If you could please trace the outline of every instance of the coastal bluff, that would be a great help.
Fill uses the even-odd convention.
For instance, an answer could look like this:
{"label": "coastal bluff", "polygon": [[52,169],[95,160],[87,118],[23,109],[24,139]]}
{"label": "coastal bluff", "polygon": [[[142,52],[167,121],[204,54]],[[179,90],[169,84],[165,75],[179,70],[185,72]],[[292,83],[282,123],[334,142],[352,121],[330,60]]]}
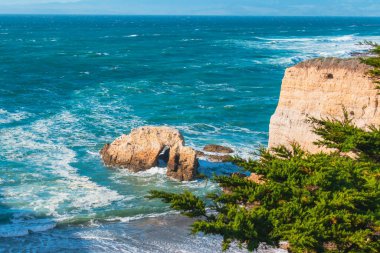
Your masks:
{"label": "coastal bluff", "polygon": [[279,145],[289,146],[291,142],[299,143],[301,147],[313,153],[324,150],[313,144],[318,138],[312,131],[311,125],[307,122],[307,117],[324,118],[330,118],[343,119],[343,108],[348,111],[349,116],[353,119],[352,123],[361,128],[365,128],[371,125],[380,125],[379,90],[376,83],[368,72],[372,69],[370,66],[361,63],[360,59],[354,58],[349,59],[327,58],[322,58],[305,61],[287,69],[284,77],[282,83],[279,101],[275,113],[271,116],[269,131],[269,148],[275,147]]}

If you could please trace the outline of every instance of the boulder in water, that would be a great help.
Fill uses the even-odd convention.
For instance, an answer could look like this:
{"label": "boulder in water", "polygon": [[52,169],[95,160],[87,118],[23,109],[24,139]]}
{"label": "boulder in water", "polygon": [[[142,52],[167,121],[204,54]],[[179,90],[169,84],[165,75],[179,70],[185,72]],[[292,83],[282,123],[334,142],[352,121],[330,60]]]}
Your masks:
{"label": "boulder in water", "polygon": [[147,170],[158,165],[159,157],[163,158],[167,164],[167,175],[172,178],[182,181],[188,181],[194,179],[198,165],[198,161],[196,156],[196,152],[190,147],[186,147],[183,137],[178,130],[168,127],[145,126],[132,130],[129,135],[123,135],[110,144],[106,144],[102,149],[100,153],[104,162],[107,166],[113,166],[126,168],[134,172],[143,171]]}
{"label": "boulder in water", "polygon": [[203,151],[197,151],[197,156],[200,157],[206,158],[208,160],[212,162],[229,162],[233,157],[229,154],[234,153],[234,150],[228,147],[223,146],[214,144],[208,144],[210,145],[206,145],[203,149]]}
{"label": "boulder in water", "polygon": [[227,154],[234,153],[234,150],[228,147],[222,146],[221,145],[209,144],[210,145],[206,145],[203,149],[204,151],[209,152],[220,153]]}

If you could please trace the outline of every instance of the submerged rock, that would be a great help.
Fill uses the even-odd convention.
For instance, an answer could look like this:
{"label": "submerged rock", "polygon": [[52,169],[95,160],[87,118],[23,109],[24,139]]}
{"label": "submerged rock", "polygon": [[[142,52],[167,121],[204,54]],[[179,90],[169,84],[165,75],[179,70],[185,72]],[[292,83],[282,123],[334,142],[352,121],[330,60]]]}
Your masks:
{"label": "submerged rock", "polygon": [[197,156],[200,157],[205,157],[208,161],[212,162],[221,163],[229,162],[234,158],[230,155],[213,155],[205,154],[202,156]]}
{"label": "submerged rock", "polygon": [[[207,145],[203,148],[203,151],[196,151],[198,157],[203,157],[212,162],[228,162],[233,158],[230,154],[235,152],[231,148],[219,145],[211,144]],[[206,152],[211,152],[209,153],[204,153]]]}
{"label": "submerged rock", "polygon": [[209,144],[210,145],[206,145],[203,149],[204,151],[209,152],[220,153],[227,154],[234,153],[234,150],[228,147],[222,146],[221,145]]}
{"label": "submerged rock", "polygon": [[160,157],[167,162],[167,175],[172,178],[183,181],[188,181],[194,179],[198,165],[198,161],[196,155],[196,151],[190,147],[186,147],[183,137],[178,130],[168,127],[162,127],[146,126],[132,130],[129,135],[123,135],[110,144],[106,144],[102,149],[100,153],[105,164],[109,166],[115,166],[125,168],[135,172],[148,170],[153,167],[157,166]]}

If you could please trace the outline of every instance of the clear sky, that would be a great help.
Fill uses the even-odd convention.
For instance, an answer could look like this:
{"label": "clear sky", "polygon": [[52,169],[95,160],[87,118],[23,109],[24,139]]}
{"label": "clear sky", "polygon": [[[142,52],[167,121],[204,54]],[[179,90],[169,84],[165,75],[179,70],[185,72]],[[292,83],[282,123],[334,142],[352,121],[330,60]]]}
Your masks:
{"label": "clear sky", "polygon": [[177,15],[244,15],[261,16],[263,15],[276,16],[380,16],[380,0],[0,0],[0,13],[12,14],[10,13],[43,14],[122,14]]}

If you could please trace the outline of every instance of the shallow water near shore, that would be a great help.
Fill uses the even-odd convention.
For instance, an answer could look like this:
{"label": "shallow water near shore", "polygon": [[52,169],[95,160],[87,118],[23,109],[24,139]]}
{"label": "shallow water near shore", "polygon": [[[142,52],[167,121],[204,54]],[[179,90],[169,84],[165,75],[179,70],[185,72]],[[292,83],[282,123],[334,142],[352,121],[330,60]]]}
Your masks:
{"label": "shallow water near shore", "polygon": [[[222,240],[221,236],[210,236],[206,237],[201,235],[195,236],[191,235],[189,230],[192,220],[176,215],[164,215],[166,216],[151,218],[146,218],[129,222],[109,223],[95,223],[85,226],[71,226],[63,228],[58,228],[48,233],[44,232],[37,234],[31,234],[27,237],[15,237],[4,241],[2,250],[5,252],[16,252],[27,245],[27,247],[32,249],[36,252],[66,252],[70,251],[81,252],[151,252],[159,253],[174,252],[202,252],[206,253],[223,252],[219,246]],[[285,250],[276,249],[261,244],[259,252],[264,253],[285,253]],[[249,252],[241,249],[236,245],[232,245],[228,252]]]}
{"label": "shallow water near shore", "polygon": [[[103,166],[98,153],[103,145],[136,127],[144,125],[166,125],[178,128],[183,134],[188,145],[198,149],[209,143],[226,145],[236,150],[236,154],[248,158],[259,146],[267,144],[269,120],[277,105],[281,82],[285,68],[304,60],[316,57],[349,57],[352,52],[362,52],[367,48],[356,44],[366,39],[380,42],[380,18],[296,18],[198,17],[44,16],[0,16],[0,250],[17,252],[21,250],[53,251],[56,246],[62,252],[80,249],[87,251],[161,252],[211,252],[209,248],[219,246],[220,238],[200,236],[189,240],[185,228],[190,223],[175,215],[174,219],[168,206],[156,200],[147,200],[144,196],[152,189],[180,192],[187,189],[200,195],[221,190],[208,179],[182,183],[166,179],[165,168],[157,167],[145,172],[134,174],[124,170],[110,169]],[[230,164],[217,164],[201,161],[201,172],[210,176],[214,173],[227,174],[238,169]]]}

